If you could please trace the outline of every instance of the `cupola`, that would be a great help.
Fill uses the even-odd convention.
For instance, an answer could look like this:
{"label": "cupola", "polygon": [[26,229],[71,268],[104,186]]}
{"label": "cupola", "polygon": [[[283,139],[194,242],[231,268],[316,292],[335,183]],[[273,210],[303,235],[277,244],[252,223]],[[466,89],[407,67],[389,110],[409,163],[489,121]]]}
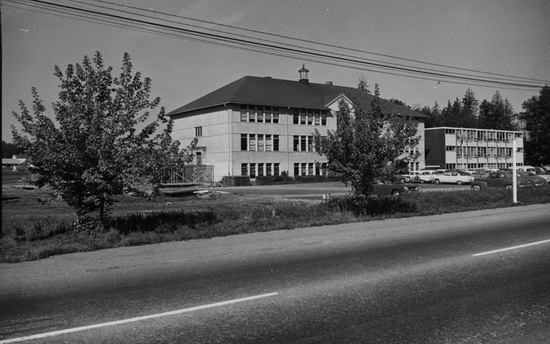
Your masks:
{"label": "cupola", "polygon": [[309,70],[305,68],[305,63],[299,71],[300,75],[300,77],[299,81],[302,83],[307,84],[309,83],[308,76]]}

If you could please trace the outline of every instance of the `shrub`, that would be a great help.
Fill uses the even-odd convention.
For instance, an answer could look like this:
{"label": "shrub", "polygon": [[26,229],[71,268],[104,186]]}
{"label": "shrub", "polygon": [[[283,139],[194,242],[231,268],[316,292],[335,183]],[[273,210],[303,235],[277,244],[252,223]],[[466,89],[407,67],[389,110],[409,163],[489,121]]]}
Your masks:
{"label": "shrub", "polygon": [[274,185],[287,184],[291,184],[295,183],[295,182],[294,178],[286,176],[287,175],[281,175],[277,176],[266,176],[256,177],[255,185]]}
{"label": "shrub", "polygon": [[225,186],[249,186],[251,185],[250,178],[251,177],[245,176],[223,176],[222,179],[221,183]]}
{"label": "shrub", "polygon": [[415,213],[419,208],[416,201],[408,197],[373,197],[369,198],[361,197],[355,197],[357,198],[346,196],[348,197],[336,198],[330,199],[327,204],[328,208],[334,211],[345,212],[350,212],[358,216],[379,216],[390,215],[398,213]]}

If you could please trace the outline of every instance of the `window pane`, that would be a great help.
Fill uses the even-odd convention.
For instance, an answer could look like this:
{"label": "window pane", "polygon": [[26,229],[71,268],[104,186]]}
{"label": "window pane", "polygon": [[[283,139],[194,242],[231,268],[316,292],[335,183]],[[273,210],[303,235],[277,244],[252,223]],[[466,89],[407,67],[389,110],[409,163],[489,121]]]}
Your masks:
{"label": "window pane", "polygon": [[244,151],[248,150],[248,143],[247,145],[248,139],[248,135],[246,134],[241,134],[241,150]]}
{"label": "window pane", "polygon": [[258,176],[264,176],[264,165],[263,163],[259,163],[258,166]]}
{"label": "window pane", "polygon": [[268,151],[273,151],[273,146],[272,135],[265,135],[265,150]]}
{"label": "window pane", "polygon": [[293,151],[299,151],[299,144],[300,140],[299,136],[294,136],[293,143]]}
{"label": "window pane", "polygon": [[266,166],[266,176],[272,176],[272,165],[271,163],[267,163]]}
{"label": "window pane", "polygon": [[274,141],[273,144],[273,151],[279,151],[279,135],[274,135],[273,140]]}
{"label": "window pane", "polygon": [[261,123],[265,121],[263,119],[264,117],[264,112],[263,114],[264,109],[263,106],[257,106],[257,122]]}
{"label": "window pane", "polygon": [[306,124],[306,114],[305,110],[301,109],[300,110],[300,124]]}
{"label": "window pane", "polygon": [[249,122],[255,122],[256,120],[255,106],[249,106]]}
{"label": "window pane", "polygon": [[299,110],[297,109],[293,109],[293,124],[299,124],[299,118],[300,118],[299,114]]}
{"label": "window pane", "polygon": [[247,122],[248,117],[247,110],[247,106],[245,105],[241,105],[241,121],[243,122]]}
{"label": "window pane", "polygon": [[312,110],[308,110],[307,113],[307,123],[308,125],[312,125],[313,123],[313,116],[314,118],[313,112]]}
{"label": "window pane", "polygon": [[246,163],[242,163],[241,166],[241,175],[244,176],[248,176],[248,164]]}
{"label": "window pane", "polygon": [[271,123],[272,121],[272,108],[270,107],[265,107],[264,109],[265,123]]}
{"label": "window pane", "polygon": [[300,139],[300,150],[304,152],[307,150],[306,145],[307,141],[306,143],[306,136],[301,136]]}
{"label": "window pane", "polygon": [[294,163],[294,174],[295,176],[299,176],[300,174],[300,164],[298,163]]}
{"label": "window pane", "polygon": [[274,163],[274,175],[277,176],[278,176],[280,172],[279,169],[280,168],[279,163]]}
{"label": "window pane", "polygon": [[251,151],[255,151],[257,150],[256,145],[256,135],[254,134],[250,134],[249,141],[249,150]]}
{"label": "window pane", "polygon": [[273,110],[273,123],[279,123],[279,109],[278,107],[274,107]]}
{"label": "window pane", "polygon": [[256,176],[256,164],[252,163],[250,165],[250,178],[255,178]]}
{"label": "window pane", "polygon": [[327,115],[325,111],[324,110],[321,116],[321,125],[327,125]]}
{"label": "window pane", "polygon": [[260,134],[258,136],[258,151],[264,151],[264,135]]}

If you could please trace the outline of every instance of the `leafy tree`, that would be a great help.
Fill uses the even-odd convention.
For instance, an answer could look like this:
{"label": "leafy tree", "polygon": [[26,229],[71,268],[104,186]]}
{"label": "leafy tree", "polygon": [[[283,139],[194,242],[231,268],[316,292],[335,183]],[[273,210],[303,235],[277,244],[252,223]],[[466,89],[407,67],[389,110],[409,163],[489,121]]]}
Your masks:
{"label": "leafy tree", "polygon": [[517,126],[515,122],[515,115],[512,106],[508,100],[509,99],[503,99],[498,91],[496,91],[492,98],[491,102],[483,100],[480,105],[480,109],[478,121],[478,127],[482,129],[507,130],[517,130]]}
{"label": "leafy tree", "polygon": [[[112,78],[112,67],[105,68],[101,54],[97,52],[91,61],[86,55],[81,64],[69,65],[64,74],[56,65],[54,74],[61,81],[59,100],[52,104],[57,124],[49,117],[36,89],[32,88],[33,101],[32,114],[20,100],[21,114],[13,113],[23,128],[21,134],[12,126],[14,141],[29,157],[39,178],[39,183],[48,184],[73,208],[81,221],[88,219],[90,214],[98,211],[100,220],[104,221],[114,201],[114,196],[122,194],[125,188],[133,184],[137,179],[150,176],[152,170],[150,161],[158,156],[179,152],[178,142],[172,142],[170,137],[172,125],[164,116],[164,108],[160,108],[157,119],[148,124],[149,110],[159,107],[160,97],[150,100],[151,78],[142,79],[140,72],[132,73],[133,66],[129,54],[124,54],[121,76]],[[162,133],[156,134],[162,123],[168,124]],[[190,154],[193,142],[186,152],[177,154]],[[135,126],[143,122],[143,127],[140,131]]]}
{"label": "leafy tree", "polygon": [[525,143],[525,159],[528,164],[536,166],[546,164],[550,164],[550,88],[547,84],[541,90],[538,96],[534,96],[523,103],[521,107],[525,110],[521,114],[521,118],[526,124],[525,130],[528,132],[527,139]]}
{"label": "leafy tree", "polygon": [[417,125],[414,121],[406,119],[398,114],[383,114],[383,104],[379,96],[378,84],[375,84],[375,96],[371,102],[369,109],[362,104],[360,99],[355,99],[351,107],[346,103],[340,102],[337,114],[337,131],[328,131],[326,136],[322,136],[320,132],[315,130],[314,134],[317,152],[321,155],[325,155],[328,160],[328,170],[339,177],[346,185],[351,184],[355,198],[365,197],[372,193],[373,188],[372,183],[378,179],[384,181],[395,180],[398,170],[401,166],[399,157],[408,145],[415,146],[420,139],[416,137]]}

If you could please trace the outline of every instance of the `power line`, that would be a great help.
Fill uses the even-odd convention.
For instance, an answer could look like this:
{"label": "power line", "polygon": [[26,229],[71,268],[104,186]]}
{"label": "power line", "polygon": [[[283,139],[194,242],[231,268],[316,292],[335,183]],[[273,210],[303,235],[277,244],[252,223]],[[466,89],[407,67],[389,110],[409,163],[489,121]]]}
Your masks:
{"label": "power line", "polygon": [[[154,13],[167,16],[179,18],[202,23],[250,32],[270,36],[282,38],[305,43],[309,43],[334,48],[355,52],[356,52],[405,61],[452,69],[478,73],[522,80],[540,82],[547,82],[549,81],[538,79],[521,77],[496,73],[482,71],[445,65],[400,57],[384,54],[371,52],[363,50],[346,47],[309,40],[283,35],[273,33],[269,33],[264,31],[251,29],[225,24],[219,23],[178,15],[157,11],[150,9],[145,9],[128,5],[122,5],[103,0],[93,0],[91,1],[108,4],[119,7],[135,9],[136,10]],[[70,0],[74,2],[86,4],[85,2],[74,0]],[[186,26],[190,24],[182,24]]]}
{"label": "power line", "polygon": [[[56,7],[55,13],[59,12],[79,18],[92,18],[94,22],[101,21],[119,27],[128,27],[154,33],[178,37],[182,35],[186,38],[245,49],[264,53],[268,50],[270,54],[277,53],[277,55],[288,57],[298,56],[324,60],[320,63],[336,65],[343,67],[358,68],[380,73],[410,77],[403,73],[415,74],[416,78],[432,80],[437,80],[461,84],[496,84],[510,88],[520,89],[531,88],[540,88],[541,85],[527,84],[506,80],[489,79],[468,75],[461,75],[451,72],[445,72],[415,68],[407,66],[379,62],[348,55],[339,54],[315,49],[306,50],[300,49],[293,45],[265,40],[261,42],[251,40],[258,40],[259,38],[249,37],[241,35],[235,37],[227,36],[232,33],[214,30],[215,33],[205,32],[158,23],[140,19],[126,17],[115,14],[100,12],[93,10],[37,0],[27,1],[15,1],[11,2],[26,4],[47,10]],[[166,20],[125,11],[121,12],[157,20]],[[176,23],[182,25],[191,26],[188,24]],[[145,25],[145,28],[137,25]]]}

